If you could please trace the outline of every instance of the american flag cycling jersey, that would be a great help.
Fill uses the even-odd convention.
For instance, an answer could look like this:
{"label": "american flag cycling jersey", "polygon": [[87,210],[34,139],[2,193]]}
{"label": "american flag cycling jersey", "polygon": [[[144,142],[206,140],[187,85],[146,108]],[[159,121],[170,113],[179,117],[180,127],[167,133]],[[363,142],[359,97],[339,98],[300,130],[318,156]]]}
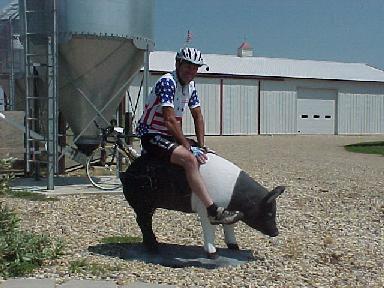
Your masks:
{"label": "american flag cycling jersey", "polygon": [[174,108],[177,120],[181,121],[184,112],[188,104],[189,108],[192,109],[200,106],[200,102],[193,80],[188,85],[182,86],[177,78],[176,70],[171,73],[168,73],[162,76],[156,83],[146,101],[143,114],[139,121],[136,129],[136,133],[139,137],[148,134],[154,133],[166,135],[170,135],[165,125],[162,113],[162,107],[168,106]]}

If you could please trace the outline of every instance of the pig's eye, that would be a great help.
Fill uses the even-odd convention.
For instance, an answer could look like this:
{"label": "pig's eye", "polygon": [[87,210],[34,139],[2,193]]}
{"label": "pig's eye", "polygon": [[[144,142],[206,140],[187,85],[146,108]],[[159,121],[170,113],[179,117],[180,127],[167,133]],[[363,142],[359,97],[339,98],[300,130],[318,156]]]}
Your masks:
{"label": "pig's eye", "polygon": [[273,217],[273,213],[267,213],[268,217]]}

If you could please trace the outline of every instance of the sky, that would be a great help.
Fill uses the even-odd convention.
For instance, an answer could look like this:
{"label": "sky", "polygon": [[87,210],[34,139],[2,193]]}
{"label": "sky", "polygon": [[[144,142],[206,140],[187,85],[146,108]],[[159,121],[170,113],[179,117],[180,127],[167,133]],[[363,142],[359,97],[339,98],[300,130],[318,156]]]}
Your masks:
{"label": "sky", "polygon": [[[302,59],[365,63],[377,68],[384,70],[384,0],[188,0],[154,0],[154,32],[155,50],[175,51],[184,46],[188,29],[192,35],[191,46],[198,48],[204,53],[225,54],[236,54],[238,48],[244,40],[252,46],[254,56],[261,57]],[[0,0],[1,9],[10,0]]]}

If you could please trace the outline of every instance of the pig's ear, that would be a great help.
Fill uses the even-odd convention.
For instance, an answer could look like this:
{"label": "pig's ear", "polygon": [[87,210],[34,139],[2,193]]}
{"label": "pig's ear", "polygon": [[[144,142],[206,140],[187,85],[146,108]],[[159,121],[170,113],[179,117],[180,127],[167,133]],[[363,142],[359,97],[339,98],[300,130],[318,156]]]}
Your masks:
{"label": "pig's ear", "polygon": [[277,186],[270,192],[267,195],[264,199],[265,203],[270,204],[281,194],[285,191],[285,187],[283,186]]}

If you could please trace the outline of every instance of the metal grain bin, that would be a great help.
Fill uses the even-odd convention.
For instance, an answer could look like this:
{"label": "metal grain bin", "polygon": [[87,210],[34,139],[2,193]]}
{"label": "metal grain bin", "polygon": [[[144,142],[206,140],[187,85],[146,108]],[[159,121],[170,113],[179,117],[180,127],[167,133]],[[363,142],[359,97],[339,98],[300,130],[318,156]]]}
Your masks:
{"label": "metal grain bin", "polygon": [[143,64],[145,49],[153,47],[153,0],[59,0],[58,5],[59,57],[59,84],[60,108],[76,137],[82,134],[76,142],[77,145],[94,144],[97,140],[97,131],[92,120],[96,119],[101,124],[105,124],[102,119],[108,120],[112,119],[124,93],[126,87]]}

